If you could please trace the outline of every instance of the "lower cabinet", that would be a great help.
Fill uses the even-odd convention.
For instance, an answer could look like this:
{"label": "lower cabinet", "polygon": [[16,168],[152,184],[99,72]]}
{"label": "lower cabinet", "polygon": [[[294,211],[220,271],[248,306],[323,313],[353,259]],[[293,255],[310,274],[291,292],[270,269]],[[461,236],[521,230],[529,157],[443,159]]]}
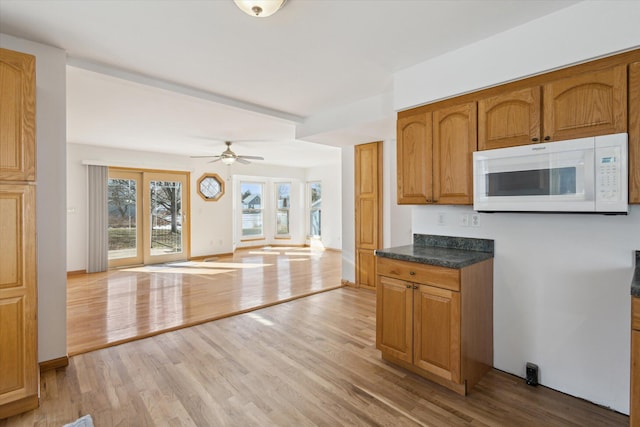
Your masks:
{"label": "lower cabinet", "polygon": [[0,420],[39,407],[39,370],[37,356],[37,307],[36,246],[35,185],[25,184],[0,184],[0,264]]}
{"label": "lower cabinet", "polygon": [[493,365],[493,263],[491,259],[460,269],[454,269],[377,257],[377,346],[385,360],[399,365],[464,395],[472,388]]}
{"label": "lower cabinet", "polygon": [[632,321],[631,344],[631,382],[630,405],[630,427],[640,427],[640,297],[632,297]]}

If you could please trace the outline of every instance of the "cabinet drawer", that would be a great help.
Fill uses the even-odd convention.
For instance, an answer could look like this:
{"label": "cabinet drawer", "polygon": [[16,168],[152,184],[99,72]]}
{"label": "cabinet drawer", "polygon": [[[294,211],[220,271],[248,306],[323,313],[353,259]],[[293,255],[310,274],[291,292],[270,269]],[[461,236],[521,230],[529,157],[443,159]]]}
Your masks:
{"label": "cabinet drawer", "polygon": [[460,291],[460,269],[455,269],[410,262],[395,260],[381,257],[377,257],[377,274],[398,279],[456,291]]}
{"label": "cabinet drawer", "polygon": [[632,297],[632,329],[640,331],[640,297]]}

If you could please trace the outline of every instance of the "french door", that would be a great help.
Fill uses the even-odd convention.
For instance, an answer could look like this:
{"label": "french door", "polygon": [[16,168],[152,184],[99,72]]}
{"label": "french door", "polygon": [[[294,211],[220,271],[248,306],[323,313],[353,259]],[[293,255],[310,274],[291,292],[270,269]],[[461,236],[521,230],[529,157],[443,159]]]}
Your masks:
{"label": "french door", "polygon": [[110,168],[108,185],[109,205],[109,267],[114,267],[144,264],[154,264],[188,259],[188,250],[189,222],[186,215],[186,208],[188,204],[188,173],[172,172],[138,171]]}

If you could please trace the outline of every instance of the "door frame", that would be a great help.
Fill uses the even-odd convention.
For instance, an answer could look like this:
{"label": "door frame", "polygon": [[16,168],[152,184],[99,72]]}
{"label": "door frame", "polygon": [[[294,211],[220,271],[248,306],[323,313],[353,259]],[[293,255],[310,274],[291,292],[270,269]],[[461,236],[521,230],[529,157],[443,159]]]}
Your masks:
{"label": "door frame", "polygon": [[[136,218],[138,249],[136,257],[116,259],[108,262],[109,268],[116,268],[185,260],[190,259],[190,181],[190,172],[185,171],[115,167],[109,167],[108,176],[124,179],[136,179],[138,191],[136,205]],[[151,221],[149,184],[151,180],[179,181],[183,184],[182,197],[182,252],[178,254],[170,254],[163,256],[150,256],[150,229],[148,230]]]}

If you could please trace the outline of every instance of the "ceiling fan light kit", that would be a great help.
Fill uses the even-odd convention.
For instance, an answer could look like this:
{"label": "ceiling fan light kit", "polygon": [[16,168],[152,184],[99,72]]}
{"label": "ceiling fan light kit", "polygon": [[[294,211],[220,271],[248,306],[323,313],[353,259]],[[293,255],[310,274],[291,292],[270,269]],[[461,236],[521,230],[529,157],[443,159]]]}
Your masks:
{"label": "ceiling fan light kit", "polygon": [[232,151],[230,147],[232,143],[231,141],[225,141],[227,148],[220,155],[206,156],[190,156],[193,158],[209,158],[213,157],[215,159],[209,162],[210,163],[221,161],[226,165],[230,165],[236,162],[243,164],[250,164],[251,162],[247,160],[264,160],[264,158],[260,156],[252,156],[238,155]]}
{"label": "ceiling fan light kit", "polygon": [[235,4],[244,12],[251,16],[262,18],[270,16],[279,10],[287,0],[234,0]]}

